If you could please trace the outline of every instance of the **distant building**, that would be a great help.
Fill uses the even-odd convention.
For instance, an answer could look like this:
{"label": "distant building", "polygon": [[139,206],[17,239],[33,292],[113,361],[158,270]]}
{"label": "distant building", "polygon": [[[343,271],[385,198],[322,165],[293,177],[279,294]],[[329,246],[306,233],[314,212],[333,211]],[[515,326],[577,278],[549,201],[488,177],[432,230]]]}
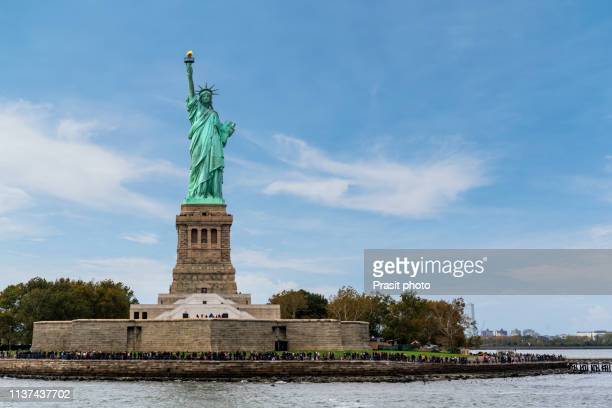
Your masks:
{"label": "distant building", "polygon": [[507,331],[502,328],[503,329],[494,330],[493,332],[493,336],[498,337],[505,337],[508,335]]}
{"label": "distant building", "polygon": [[538,337],[539,335],[535,330],[529,329],[524,329],[523,332],[523,336],[526,337]]}
{"label": "distant building", "polygon": [[604,330],[595,330],[593,331],[582,332],[577,332],[576,335],[578,337],[587,337],[591,339],[594,339],[607,334],[612,334],[612,332],[611,332]]}
{"label": "distant building", "polygon": [[488,329],[485,329],[481,331],[481,336],[484,337],[493,337],[493,331],[492,331]]}
{"label": "distant building", "polygon": [[513,329],[510,333],[511,336],[516,337],[520,337],[522,334],[520,329]]}
{"label": "distant building", "polygon": [[466,306],[465,318],[468,326],[466,330],[466,335],[469,337],[474,337],[478,335],[478,329],[476,324],[475,315],[474,304],[469,302]]}
{"label": "distant building", "polygon": [[542,339],[548,340],[552,340],[556,338],[556,336],[548,335],[540,335],[538,336]]}

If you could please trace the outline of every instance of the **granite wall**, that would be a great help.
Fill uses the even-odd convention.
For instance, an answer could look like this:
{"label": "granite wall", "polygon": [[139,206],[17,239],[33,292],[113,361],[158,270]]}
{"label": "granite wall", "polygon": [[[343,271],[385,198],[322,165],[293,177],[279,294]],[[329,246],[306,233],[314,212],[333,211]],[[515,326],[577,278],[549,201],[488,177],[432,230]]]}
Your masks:
{"label": "granite wall", "polygon": [[288,350],[335,350],[368,349],[368,324],[364,322],[342,322],[335,320],[281,319],[263,320],[217,319],[145,320],[110,319],[106,320],[79,320],[59,322],[35,322],[32,351],[89,351],[112,352],[137,351],[273,351],[277,341],[287,342]]}

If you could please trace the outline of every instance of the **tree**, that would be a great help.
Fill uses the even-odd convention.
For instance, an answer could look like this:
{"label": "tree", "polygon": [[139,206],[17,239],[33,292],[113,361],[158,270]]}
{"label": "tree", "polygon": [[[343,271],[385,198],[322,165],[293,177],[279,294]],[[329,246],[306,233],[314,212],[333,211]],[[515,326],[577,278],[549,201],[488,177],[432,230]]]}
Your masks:
{"label": "tree", "polygon": [[408,344],[415,340],[424,343],[430,342],[431,336],[428,318],[427,301],[419,297],[413,292],[404,292],[400,297],[399,301],[394,303],[389,306],[389,313],[386,326],[383,333],[386,338],[396,340],[400,343],[404,344]]}
{"label": "tree", "polygon": [[469,337],[466,342],[466,346],[473,349],[477,349],[481,348],[482,342],[482,340],[480,336],[471,336],[473,337]]}
{"label": "tree", "polygon": [[462,298],[457,298],[450,302],[442,301],[430,301],[430,308],[437,333],[438,342],[443,345],[449,350],[454,351],[459,347],[465,345],[465,330],[469,324],[464,313],[465,304]]}
{"label": "tree", "polygon": [[305,310],[307,306],[307,298],[303,291],[288,290],[290,291],[285,290],[272,296],[269,300],[269,304],[276,304],[280,305],[281,311],[281,318],[286,319],[296,319],[298,312]]}
{"label": "tree", "polygon": [[109,280],[102,280],[95,288],[95,299],[93,313],[97,318],[113,318],[114,316],[123,315],[126,309],[129,311],[130,304],[138,302],[135,299],[133,291],[122,283]]}
{"label": "tree", "polygon": [[306,291],[302,289],[298,291],[303,293],[306,299],[306,307],[298,312],[296,316],[301,319],[321,319],[327,317],[327,309],[328,301],[323,295]]}
{"label": "tree", "polygon": [[395,340],[403,344],[408,344],[416,340],[422,343],[436,343],[444,346],[450,350],[455,350],[466,343],[464,332],[469,323],[464,314],[465,304],[461,298],[448,302],[443,300],[434,301],[421,298],[414,292],[404,292],[397,302],[389,296],[360,293],[352,287],[342,287],[328,301],[321,295],[302,290],[293,290],[283,291],[274,295],[269,299],[269,303],[281,305],[281,318],[319,318],[328,317],[343,321],[364,321],[369,323],[370,335]]}
{"label": "tree", "polygon": [[367,321],[369,324],[370,335],[377,337],[381,336],[386,326],[389,314],[389,308],[394,302],[390,295],[379,295],[381,294],[372,295],[362,294],[362,301],[363,306],[361,319]]}
{"label": "tree", "polygon": [[14,316],[11,312],[5,311],[0,313],[0,344],[7,344],[9,348],[14,344],[18,342],[19,334],[22,328],[16,320]]}
{"label": "tree", "polygon": [[328,312],[331,317],[338,320],[349,321],[354,321],[359,320],[362,315],[361,295],[352,287],[343,287],[337,291],[336,295],[332,297],[328,305]]}
{"label": "tree", "polygon": [[82,318],[128,318],[130,304],[138,302],[130,288],[121,283],[108,280],[99,282],[85,282],[80,280],[60,279],[53,281],[47,281],[41,278],[34,278],[27,282],[8,286],[0,294],[0,337],[7,343],[31,343],[33,323],[37,321],[70,320]]}
{"label": "tree", "polygon": [[269,304],[277,304],[281,306],[281,317],[293,319],[319,319],[327,317],[327,307],[328,301],[323,295],[306,291],[301,289],[299,290],[286,290],[273,295],[269,300]]}
{"label": "tree", "polygon": [[359,321],[365,321],[369,323],[370,335],[375,336],[380,336],[384,329],[389,311],[389,306],[394,302],[390,296],[374,295],[361,294],[351,287],[342,287],[335,296],[332,296],[328,305],[328,315],[333,318],[340,320]]}

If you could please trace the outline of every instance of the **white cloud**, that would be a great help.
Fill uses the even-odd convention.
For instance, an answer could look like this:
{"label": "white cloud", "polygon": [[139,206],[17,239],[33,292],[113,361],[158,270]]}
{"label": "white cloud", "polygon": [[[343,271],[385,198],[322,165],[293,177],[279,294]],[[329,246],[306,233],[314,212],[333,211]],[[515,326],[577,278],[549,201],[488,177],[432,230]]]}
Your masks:
{"label": "white cloud", "polygon": [[42,225],[33,223],[31,219],[23,219],[23,217],[13,217],[10,213],[19,209],[29,207],[32,203],[32,198],[24,191],[18,188],[10,187],[0,184],[0,240],[8,239],[25,238],[32,240],[39,240],[48,233],[47,229]]}
{"label": "white cloud", "polygon": [[[46,257],[40,257],[36,255],[13,253],[4,251],[3,268],[0,274],[0,289],[10,284],[24,282],[37,276],[50,280],[62,278],[79,279],[87,281],[93,280],[97,281],[109,279],[126,284],[134,291],[135,295],[141,303],[157,303],[157,293],[167,293],[172,280],[173,259],[163,260],[145,257],[102,257],[83,259],[66,259],[49,261]],[[15,256],[28,258],[14,260]]]}
{"label": "white cloud", "polygon": [[[126,186],[129,182],[156,176],[182,176],[183,172],[168,162],[128,156],[87,141],[83,135],[92,130],[94,123],[79,123],[65,120],[58,125],[50,107],[21,102],[0,104],[0,144],[2,151],[0,158],[0,185],[4,189],[20,190],[27,195],[41,194],[95,208],[107,210],[118,210],[164,216],[171,212],[156,200],[133,191]],[[21,204],[26,202],[22,193]],[[11,209],[17,208],[12,204]]]}
{"label": "white cloud", "polygon": [[29,195],[24,191],[18,188],[10,187],[0,184],[0,214],[8,213],[9,212],[26,206],[30,204],[31,199]]}
{"label": "white cloud", "polygon": [[238,249],[233,251],[232,256],[236,264],[247,270],[283,270],[287,271],[314,274],[337,274],[342,271],[338,268],[343,262],[347,261],[347,257],[310,257],[306,258],[296,257],[271,256],[268,252],[248,249]]}
{"label": "white cloud", "polygon": [[610,319],[610,314],[608,310],[602,306],[601,305],[597,305],[589,308],[587,314],[589,320],[596,321],[605,321],[609,319]]}
{"label": "white cloud", "polygon": [[343,161],[333,159],[299,139],[283,135],[275,135],[274,138],[278,145],[280,159],[293,168],[293,172],[285,172],[285,176],[268,182],[264,190],[268,194],[288,194],[333,207],[363,210],[408,217],[427,217],[443,211],[463,193],[486,183],[482,160],[474,156],[463,154],[457,154],[421,163],[400,163],[384,159],[375,159]]}
{"label": "white cloud", "polygon": [[[115,258],[98,258],[82,259],[77,262],[79,266],[85,267],[89,269],[102,270],[113,272],[135,273],[141,277],[147,269],[154,274],[166,268],[166,265],[157,260],[149,258],[133,257],[117,257]],[[169,272],[165,271],[166,275]]]}
{"label": "white cloud", "polygon": [[26,226],[17,223],[11,219],[7,217],[0,217],[0,239],[8,239],[13,238],[16,236],[21,236],[27,232]]}
{"label": "white cloud", "polygon": [[83,259],[76,262],[76,271],[71,274],[77,278],[88,280],[92,279],[96,280],[109,279],[122,282],[126,284],[134,290],[136,296],[141,303],[156,303],[156,298],[158,293],[167,292],[172,280],[171,265],[156,259],[140,257],[113,257],[109,258],[103,258]]}
{"label": "white cloud", "polygon": [[609,312],[608,308],[601,305],[593,305],[588,307],[580,322],[583,329],[581,330],[598,330],[608,328],[612,323],[612,317]]}
{"label": "white cloud", "polygon": [[69,118],[60,120],[57,129],[57,135],[59,139],[70,141],[84,141],[89,139],[94,134],[96,130],[101,128],[106,129],[113,128],[110,126],[104,127],[96,120],[89,120],[81,121]]}
{"label": "white cloud", "polygon": [[128,241],[135,242],[140,244],[151,245],[159,243],[159,238],[157,234],[151,233],[134,233],[132,234],[124,234],[121,238]]}
{"label": "white cloud", "polygon": [[590,228],[589,233],[590,237],[594,239],[603,239],[612,237],[612,225],[597,225]]}
{"label": "white cloud", "polygon": [[259,273],[238,273],[236,277],[238,289],[243,293],[248,293],[252,294],[252,299],[253,303],[267,303],[268,299],[274,294],[284,290],[298,289],[299,285],[292,281],[288,281],[274,280],[265,274]]}
{"label": "white cloud", "polygon": [[299,196],[305,198],[330,204],[337,203],[347,193],[350,183],[348,180],[336,179],[321,179],[309,178],[309,179],[286,181],[275,181],[271,183],[266,187],[265,192],[269,194],[285,193]]}
{"label": "white cloud", "polygon": [[271,296],[284,290],[293,290],[304,289],[311,292],[321,294],[328,297],[337,293],[339,287],[328,285],[316,286],[312,287],[307,284],[300,283],[290,280],[286,280],[276,279],[265,273],[237,273],[236,277],[238,289],[243,293],[250,293],[254,303],[266,303]]}

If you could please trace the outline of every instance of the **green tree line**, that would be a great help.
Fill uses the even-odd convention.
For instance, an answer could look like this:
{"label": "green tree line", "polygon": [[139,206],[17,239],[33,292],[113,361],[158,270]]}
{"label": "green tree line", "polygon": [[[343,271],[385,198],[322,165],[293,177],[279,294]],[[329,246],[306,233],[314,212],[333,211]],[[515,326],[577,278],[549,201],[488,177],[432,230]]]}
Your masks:
{"label": "green tree line", "polygon": [[61,279],[50,281],[36,277],[25,283],[10,285],[0,292],[0,343],[5,345],[18,344],[31,344],[33,322],[38,321],[69,320],[84,318],[128,318],[130,304],[138,303],[131,289],[123,284],[109,280],[87,282],[80,280]]}
{"label": "green tree line", "polygon": [[[464,316],[464,303],[461,298],[450,301],[423,299],[410,292],[405,293],[397,299],[387,296],[361,293],[350,287],[344,287],[328,299],[323,295],[302,290],[283,291],[272,296],[268,303],[281,305],[281,318],[330,318],[348,321],[368,321],[371,335],[406,345],[418,340],[421,344],[434,343],[453,350],[468,344],[464,334],[468,324]],[[97,282],[65,279],[50,281],[40,278],[34,278],[27,282],[8,286],[0,294],[0,343],[6,345],[31,344],[33,323],[37,321],[69,320],[95,318],[129,318],[129,305],[138,302],[130,288],[121,283],[107,280]]]}
{"label": "green tree line", "polygon": [[439,300],[422,299],[411,292],[405,292],[396,300],[387,295],[371,295],[360,293],[351,287],[343,287],[334,295],[327,299],[322,295],[302,290],[293,290],[283,291],[274,295],[269,299],[269,303],[281,305],[281,318],[329,318],[352,321],[365,321],[369,323],[370,335],[394,341],[400,344],[408,344],[417,341],[423,344],[431,343],[440,345],[453,350],[469,344],[464,334],[469,323],[464,314],[465,303],[461,297],[450,302]]}

